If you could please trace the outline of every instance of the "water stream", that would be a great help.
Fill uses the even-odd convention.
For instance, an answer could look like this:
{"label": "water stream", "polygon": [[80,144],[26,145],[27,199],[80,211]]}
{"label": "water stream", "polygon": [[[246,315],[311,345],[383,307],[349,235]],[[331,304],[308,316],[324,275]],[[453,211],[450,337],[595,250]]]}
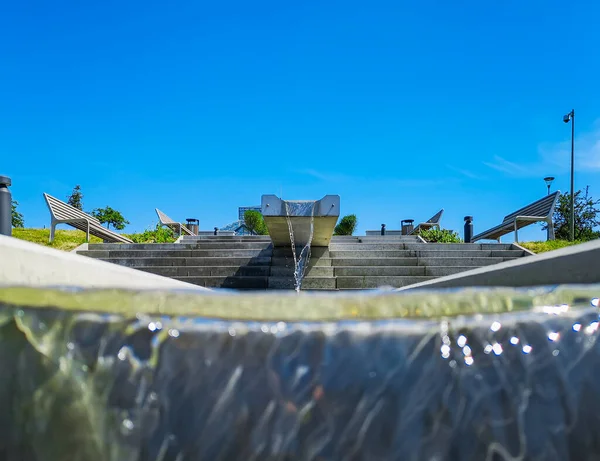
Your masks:
{"label": "water stream", "polygon": [[439,291],[412,293],[360,292],[338,295],[235,294],[102,290],[55,290],[20,287],[0,289],[0,429],[0,461],[156,461],[435,460],[507,460],[596,461],[600,458],[600,384],[597,371],[600,364],[599,285],[528,290],[488,289]]}
{"label": "water stream", "polygon": [[[311,247],[314,231],[314,218],[315,202],[294,202],[284,201],[286,213],[286,218],[290,237],[290,241],[294,263],[294,287],[296,292],[300,292],[302,283],[310,258]],[[309,221],[308,237],[305,244],[296,245],[291,217],[307,216],[311,217]],[[298,253],[298,245],[301,251]]]}

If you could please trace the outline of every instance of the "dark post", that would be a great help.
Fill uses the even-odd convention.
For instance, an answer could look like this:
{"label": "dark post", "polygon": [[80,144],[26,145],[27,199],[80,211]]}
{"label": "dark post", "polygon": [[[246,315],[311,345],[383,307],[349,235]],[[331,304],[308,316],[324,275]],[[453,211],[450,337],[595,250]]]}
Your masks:
{"label": "dark post", "polygon": [[12,236],[12,198],[10,190],[8,188],[11,184],[11,178],[4,176],[0,176],[0,235]]}
{"label": "dark post", "polygon": [[574,239],[574,227],[575,223],[574,212],[574,109],[567,114],[563,117],[563,121],[567,123],[571,122],[571,167],[570,184],[571,188],[570,193],[570,203],[569,236],[571,241],[575,240]]}
{"label": "dark post", "polygon": [[473,235],[473,217],[471,216],[465,216],[464,219],[465,222],[464,227],[464,242],[467,243],[471,243],[471,242]]}
{"label": "dark post", "polygon": [[381,234],[382,236],[385,235],[385,229],[386,225],[385,224],[381,224]]}
{"label": "dark post", "polygon": [[574,228],[575,224],[574,209],[574,108],[571,112],[571,125],[572,129],[571,138],[571,167],[570,188],[571,186],[570,197],[570,240],[574,242]]}
{"label": "dark post", "polygon": [[217,236],[218,234],[218,227],[214,227],[214,235]]}

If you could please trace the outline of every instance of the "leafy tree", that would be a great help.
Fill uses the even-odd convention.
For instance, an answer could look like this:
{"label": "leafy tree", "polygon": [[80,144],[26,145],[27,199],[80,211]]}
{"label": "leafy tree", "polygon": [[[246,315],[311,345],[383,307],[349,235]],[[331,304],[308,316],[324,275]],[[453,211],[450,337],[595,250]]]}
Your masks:
{"label": "leafy tree", "polygon": [[268,235],[268,230],[264,221],[263,215],[259,212],[254,210],[247,210],[244,214],[244,223],[249,230],[254,233],[258,235]]}
{"label": "leafy tree", "polygon": [[[579,190],[574,195],[574,215],[575,219],[574,232],[574,240],[589,241],[600,237],[600,231],[596,230],[600,225],[599,208],[600,200],[594,200],[589,194],[589,186],[586,186],[585,191]],[[554,223],[555,239],[568,240],[570,237],[570,193],[564,193],[559,196],[555,209],[553,219]],[[543,224],[543,229],[546,230],[548,226]]]}
{"label": "leafy tree", "polygon": [[72,206],[82,211],[83,211],[83,195],[81,191],[80,185],[76,185],[68,199],[67,203]]}
{"label": "leafy tree", "polygon": [[111,208],[112,207],[106,206],[108,207],[96,209],[91,212],[91,215],[95,217],[103,224],[107,224],[107,228],[110,228],[111,223],[115,230],[120,230],[124,229],[127,224],[130,224],[130,222],[126,220],[120,212]]}
{"label": "leafy tree", "polygon": [[24,219],[22,214],[17,211],[18,202],[13,200],[11,206],[12,204],[12,227],[17,228],[23,228],[24,226]]}
{"label": "leafy tree", "polygon": [[356,229],[357,225],[357,217],[353,214],[342,217],[334,229],[334,235],[353,235]]}

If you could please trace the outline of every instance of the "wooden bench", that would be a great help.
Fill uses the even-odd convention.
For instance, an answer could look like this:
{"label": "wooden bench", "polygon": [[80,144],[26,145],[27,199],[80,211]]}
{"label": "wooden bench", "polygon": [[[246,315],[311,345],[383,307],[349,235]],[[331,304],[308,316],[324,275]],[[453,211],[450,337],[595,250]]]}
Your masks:
{"label": "wooden bench", "polygon": [[549,231],[548,236],[549,240],[554,240],[553,216],[556,203],[560,194],[560,190],[553,193],[504,217],[503,222],[500,224],[479,234],[474,236],[471,241],[474,242],[485,239],[496,240],[500,243],[500,238],[504,235],[513,232],[515,233],[515,242],[518,242],[518,230],[531,224],[537,222],[542,222],[544,221],[548,223]]}
{"label": "wooden bench", "polygon": [[161,226],[165,226],[169,228],[175,232],[180,236],[184,233],[191,236],[197,235],[184,225],[180,223],[173,220],[160,210],[156,208],[155,210],[158,216]]}
{"label": "wooden bench", "polygon": [[44,197],[48,206],[51,216],[50,243],[54,240],[56,224],[67,224],[86,233],[86,242],[89,242],[90,234],[102,239],[106,242],[129,243],[133,243],[133,241],[126,237],[103,227],[98,219],[85,213],[78,209],[48,194],[44,193]]}
{"label": "wooden bench", "polygon": [[443,215],[444,209],[442,209],[427,221],[419,224],[412,230],[409,235],[415,235],[419,233],[419,231],[429,229],[436,227],[440,230],[440,223],[442,215]]}

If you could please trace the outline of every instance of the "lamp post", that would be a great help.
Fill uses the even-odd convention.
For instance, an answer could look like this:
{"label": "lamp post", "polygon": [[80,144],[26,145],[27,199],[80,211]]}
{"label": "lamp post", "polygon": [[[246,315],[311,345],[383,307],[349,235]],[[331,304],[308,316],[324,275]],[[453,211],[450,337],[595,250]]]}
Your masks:
{"label": "lamp post", "polygon": [[[547,186],[547,195],[551,194],[550,193],[550,191],[551,185],[555,178],[550,176],[546,177],[545,176],[544,180]],[[548,225],[547,232],[547,240],[550,240],[550,225]]]}
{"label": "lamp post", "polygon": [[571,122],[571,126],[572,130],[571,135],[571,176],[570,205],[570,240],[573,241],[574,239],[574,174],[574,108],[572,111],[565,115],[564,114],[563,121],[567,123]]}
{"label": "lamp post", "polygon": [[553,177],[545,177],[544,180],[547,186],[547,195],[551,194],[550,193],[550,191],[551,185],[555,178]]}

